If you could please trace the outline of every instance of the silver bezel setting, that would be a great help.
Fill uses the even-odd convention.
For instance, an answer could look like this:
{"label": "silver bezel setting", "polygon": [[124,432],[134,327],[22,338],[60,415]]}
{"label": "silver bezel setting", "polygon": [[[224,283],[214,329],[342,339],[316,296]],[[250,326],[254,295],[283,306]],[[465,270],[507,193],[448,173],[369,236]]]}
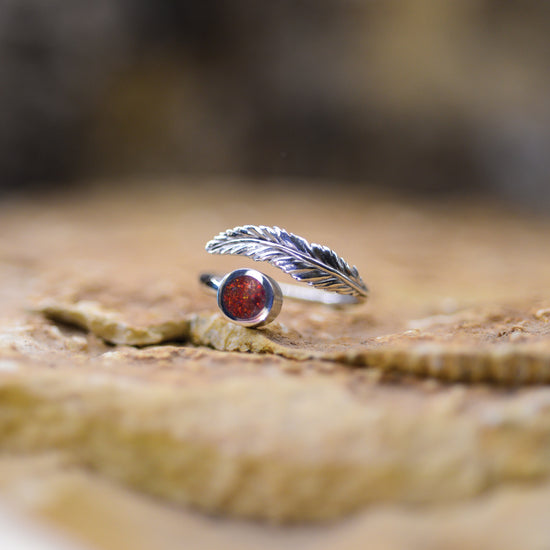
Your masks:
{"label": "silver bezel setting", "polygon": [[[217,300],[220,310],[226,319],[245,327],[251,328],[265,325],[271,322],[277,317],[280,312],[282,304],[282,292],[278,283],[270,277],[256,270],[250,269],[238,269],[229,273],[220,281],[217,292]],[[266,301],[265,305],[259,313],[253,318],[246,320],[236,318],[224,309],[222,297],[225,286],[235,279],[242,276],[246,276],[256,279],[263,287],[266,294]]]}

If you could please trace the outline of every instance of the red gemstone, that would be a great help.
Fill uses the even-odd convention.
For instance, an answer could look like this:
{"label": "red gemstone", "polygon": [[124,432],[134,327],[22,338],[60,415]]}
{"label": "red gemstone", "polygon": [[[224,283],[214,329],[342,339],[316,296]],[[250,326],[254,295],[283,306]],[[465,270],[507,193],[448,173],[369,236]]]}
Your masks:
{"label": "red gemstone", "polygon": [[255,318],[262,310],[265,306],[266,302],[266,293],[264,288],[261,283],[251,276],[243,275],[237,277],[226,284],[222,290],[222,306],[225,312],[232,317],[239,320],[250,320]]}

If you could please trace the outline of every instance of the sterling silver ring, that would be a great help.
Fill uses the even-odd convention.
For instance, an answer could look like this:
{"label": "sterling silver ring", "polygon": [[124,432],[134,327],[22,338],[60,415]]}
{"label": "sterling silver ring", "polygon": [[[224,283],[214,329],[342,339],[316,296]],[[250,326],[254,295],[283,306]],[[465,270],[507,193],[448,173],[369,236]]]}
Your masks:
{"label": "sterling silver ring", "polygon": [[218,305],[225,318],[245,327],[259,327],[272,322],[280,312],[284,297],[335,306],[358,304],[366,300],[368,291],[355,266],[351,266],[328,247],[313,243],[277,227],[245,225],[233,228],[221,233],[206,244],[206,251],[213,254],[229,254],[246,256],[256,261],[265,261],[313,288],[302,287],[292,284],[279,283],[270,277],[254,269],[237,269],[224,276],[207,273],[200,275],[200,282],[212,291],[217,293]]}

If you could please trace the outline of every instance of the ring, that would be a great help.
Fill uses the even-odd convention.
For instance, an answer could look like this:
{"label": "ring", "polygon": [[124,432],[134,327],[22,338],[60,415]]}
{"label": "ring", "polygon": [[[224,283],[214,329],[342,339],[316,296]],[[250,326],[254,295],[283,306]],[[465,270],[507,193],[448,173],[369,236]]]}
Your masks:
{"label": "ring", "polygon": [[291,284],[279,283],[270,277],[254,269],[237,269],[224,276],[207,273],[200,275],[200,282],[210,290],[217,293],[218,305],[224,317],[242,326],[257,327],[271,323],[281,311],[283,297],[335,306],[340,306],[363,303],[368,296],[368,291],[355,266],[351,266],[328,247],[313,243],[277,227],[245,225],[221,233],[206,244],[206,251],[213,254],[227,254],[247,256],[256,261],[265,261],[287,273],[295,279],[314,288],[306,288]]}

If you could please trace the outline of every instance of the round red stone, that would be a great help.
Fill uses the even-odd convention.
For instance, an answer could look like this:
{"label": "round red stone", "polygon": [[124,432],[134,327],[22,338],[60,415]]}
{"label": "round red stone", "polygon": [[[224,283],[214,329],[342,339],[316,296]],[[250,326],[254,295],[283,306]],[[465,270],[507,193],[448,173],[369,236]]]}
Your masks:
{"label": "round red stone", "polygon": [[262,310],[265,306],[266,302],[266,293],[263,285],[254,278],[246,275],[242,275],[237,277],[223,286],[221,300],[223,309],[229,315],[236,319],[243,320],[250,320],[255,318]]}

